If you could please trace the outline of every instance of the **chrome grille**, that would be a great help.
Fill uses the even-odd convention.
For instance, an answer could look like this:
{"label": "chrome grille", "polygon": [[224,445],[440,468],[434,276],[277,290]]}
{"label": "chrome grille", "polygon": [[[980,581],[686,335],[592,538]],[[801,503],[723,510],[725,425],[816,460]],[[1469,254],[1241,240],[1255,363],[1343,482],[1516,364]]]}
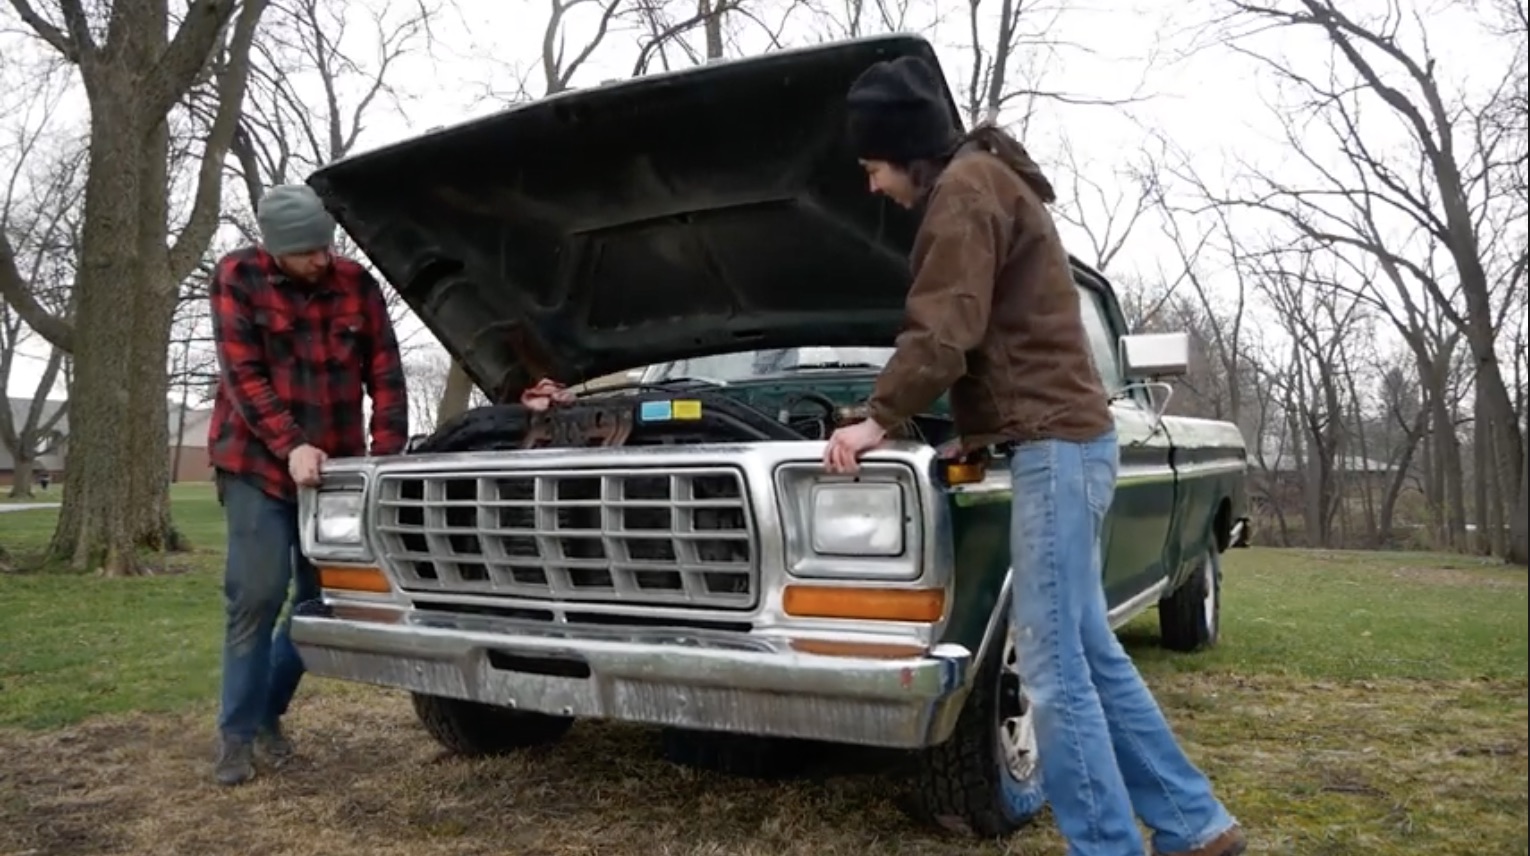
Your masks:
{"label": "chrome grille", "polygon": [[759,579],[753,524],[741,474],[728,468],[663,471],[517,472],[383,475],[378,485],[375,525],[383,560],[407,591],[741,609],[755,606]]}

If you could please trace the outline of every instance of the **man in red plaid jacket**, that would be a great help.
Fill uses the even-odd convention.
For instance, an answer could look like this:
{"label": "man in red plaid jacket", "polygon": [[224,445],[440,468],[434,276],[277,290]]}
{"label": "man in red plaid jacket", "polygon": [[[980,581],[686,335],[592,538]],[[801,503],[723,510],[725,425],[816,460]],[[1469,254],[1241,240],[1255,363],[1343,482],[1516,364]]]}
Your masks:
{"label": "man in red plaid jacket", "polygon": [[279,618],[292,584],[295,604],[318,596],[316,572],[301,554],[296,513],[297,485],[317,485],[326,458],[368,454],[363,394],[371,396],[371,455],[401,453],[408,431],[407,396],[399,348],[378,282],[361,265],[330,252],[336,225],[313,190],[303,184],[274,187],[261,199],[257,216],[263,243],[229,253],[220,260],[210,282],[210,300],[219,371],[208,444],[229,529],[225,581],[226,620],[216,781],[230,786],[252,779],[256,748],[277,764],[293,753],[280,724],[304,670]]}

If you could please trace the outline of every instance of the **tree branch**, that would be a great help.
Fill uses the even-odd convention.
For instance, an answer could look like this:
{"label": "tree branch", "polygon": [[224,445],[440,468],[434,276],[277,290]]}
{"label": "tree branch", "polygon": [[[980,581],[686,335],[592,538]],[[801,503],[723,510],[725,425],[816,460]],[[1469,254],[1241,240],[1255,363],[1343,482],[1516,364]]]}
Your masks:
{"label": "tree branch", "polygon": [[205,141],[194,204],[188,220],[170,251],[170,288],[189,276],[205,252],[219,221],[224,163],[237,128],[249,74],[251,44],[268,0],[245,0],[222,65],[217,74],[218,108]]}

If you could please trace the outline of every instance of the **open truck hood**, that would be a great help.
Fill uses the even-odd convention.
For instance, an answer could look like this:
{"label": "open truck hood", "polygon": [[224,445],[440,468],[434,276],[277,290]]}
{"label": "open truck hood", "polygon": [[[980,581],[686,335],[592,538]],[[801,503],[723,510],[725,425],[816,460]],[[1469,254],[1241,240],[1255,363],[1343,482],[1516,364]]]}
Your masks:
{"label": "open truck hood", "polygon": [[309,178],[344,229],[490,398],[505,401],[544,374],[569,383],[651,363],[726,351],[774,347],[890,344],[900,327],[909,279],[907,256],[917,224],[915,216],[871,194],[844,136],[843,99],[854,78],[876,61],[914,53],[939,66],[930,44],[916,36],[890,36],[791,50],[573,91],[336,162]]}

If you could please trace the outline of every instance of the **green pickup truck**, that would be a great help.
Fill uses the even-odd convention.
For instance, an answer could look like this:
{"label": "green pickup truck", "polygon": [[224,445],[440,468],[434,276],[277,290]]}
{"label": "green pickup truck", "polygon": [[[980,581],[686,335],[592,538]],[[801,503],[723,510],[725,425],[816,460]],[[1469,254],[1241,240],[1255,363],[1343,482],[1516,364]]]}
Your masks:
{"label": "green pickup truck", "polygon": [[[914,420],[852,476],[827,475],[819,460],[833,428],[855,419],[901,325],[915,217],[873,196],[841,135],[843,92],[867,64],[901,54],[935,55],[922,39],[897,35],[787,51],[563,94],[347,159],[317,172],[310,181],[379,271],[495,404],[464,413],[398,456],[329,461],[321,488],[302,491],[303,551],[319,567],[323,597],[296,608],[292,636],[312,674],[409,691],[424,729],[452,751],[485,755],[558,740],[578,718],[653,724],[675,762],[764,775],[804,762],[821,743],[890,747],[918,753],[916,793],[927,819],[982,835],[1006,835],[1042,810],[1035,741],[1008,627],[1010,490],[1005,462],[996,455],[950,461],[936,451],[955,434],[944,402]],[[1217,642],[1221,553],[1244,540],[1246,450],[1232,424],[1162,415],[1167,379],[1186,370],[1186,335],[1128,336],[1115,293],[1101,274],[1076,263],[1075,277],[1098,369],[1113,394],[1122,455],[1119,491],[1108,522],[1104,583],[1116,626],[1156,606],[1166,646],[1189,652]],[[630,378],[543,413],[521,407],[518,392],[544,375],[569,383],[626,372]]]}

